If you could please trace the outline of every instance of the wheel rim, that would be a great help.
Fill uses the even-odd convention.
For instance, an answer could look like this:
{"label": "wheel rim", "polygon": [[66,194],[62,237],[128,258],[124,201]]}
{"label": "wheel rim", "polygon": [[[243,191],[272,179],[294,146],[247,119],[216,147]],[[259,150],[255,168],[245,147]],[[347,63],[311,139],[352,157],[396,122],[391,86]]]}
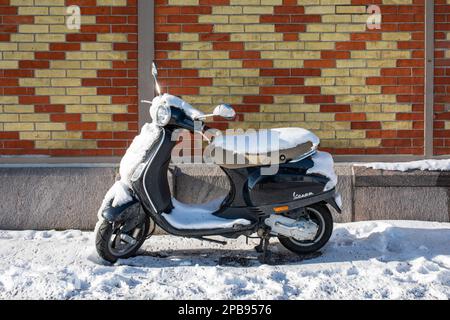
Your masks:
{"label": "wheel rim", "polygon": [[319,226],[319,228],[313,240],[307,240],[301,241],[296,239],[292,237],[289,237],[290,241],[299,246],[310,246],[315,244],[320,241],[325,233],[325,221],[321,213],[317,210],[309,207],[305,209],[307,213],[307,219],[315,223]]}
{"label": "wheel rim", "polygon": [[137,247],[144,236],[145,230],[145,223],[140,224],[131,230],[127,232],[122,231],[124,224],[124,222],[114,229],[109,239],[108,244],[108,248],[113,255],[117,257],[125,256],[131,252]]}

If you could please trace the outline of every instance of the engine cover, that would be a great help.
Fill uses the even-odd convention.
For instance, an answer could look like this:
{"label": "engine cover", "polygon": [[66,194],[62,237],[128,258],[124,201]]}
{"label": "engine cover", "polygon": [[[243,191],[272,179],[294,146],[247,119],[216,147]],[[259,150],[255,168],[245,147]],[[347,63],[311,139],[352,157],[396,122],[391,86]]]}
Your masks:
{"label": "engine cover", "polygon": [[265,219],[265,224],[271,228],[271,234],[285,236],[294,238],[295,240],[302,241],[313,240],[317,233],[319,226],[315,223],[309,220],[296,220],[288,218],[283,216],[277,215],[271,215],[269,218]]}

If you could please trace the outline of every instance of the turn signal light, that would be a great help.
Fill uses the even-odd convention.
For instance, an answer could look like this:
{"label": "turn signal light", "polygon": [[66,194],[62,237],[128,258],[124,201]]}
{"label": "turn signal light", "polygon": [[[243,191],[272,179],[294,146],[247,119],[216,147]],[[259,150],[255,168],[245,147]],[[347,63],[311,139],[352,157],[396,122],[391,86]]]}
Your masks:
{"label": "turn signal light", "polygon": [[288,211],[289,209],[289,207],[287,206],[282,206],[278,207],[275,207],[273,208],[274,212],[278,213],[281,212]]}

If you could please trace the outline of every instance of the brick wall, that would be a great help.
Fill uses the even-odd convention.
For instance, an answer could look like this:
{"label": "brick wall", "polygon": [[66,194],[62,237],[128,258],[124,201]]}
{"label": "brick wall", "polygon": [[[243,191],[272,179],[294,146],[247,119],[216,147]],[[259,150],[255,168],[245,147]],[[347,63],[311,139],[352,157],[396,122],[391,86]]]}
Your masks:
{"label": "brick wall", "polygon": [[[322,140],[322,146],[336,154],[423,154],[424,32],[424,1],[402,0],[365,1],[355,0],[189,0],[159,0],[156,9],[156,54],[160,67],[167,69],[162,72],[165,89],[207,109],[216,103],[225,102],[235,105],[241,122],[231,123],[230,127],[246,127],[259,128],[277,126],[300,126],[313,130]],[[366,26],[366,4],[380,4],[383,18],[381,30],[369,31]],[[226,123],[216,123],[223,129]]]}
{"label": "brick wall", "polygon": [[[364,154],[423,155],[424,129],[424,0],[155,0],[155,53],[164,90],[180,96],[205,111],[211,111],[214,105],[223,102],[232,104],[238,112],[238,121],[230,123],[215,119],[213,125],[221,129],[229,127],[258,128],[285,126],[301,126],[312,130],[321,137],[323,148],[336,154]],[[0,155],[42,154],[56,156],[106,156],[121,155],[137,131],[137,0],[0,0]],[[448,110],[449,42],[449,0],[440,0],[436,2],[435,139],[435,154],[449,154],[450,118]],[[72,4],[80,5],[82,15],[81,31],[70,31],[65,26],[65,7]],[[366,6],[370,4],[379,4],[382,14],[381,30],[367,30]]]}
{"label": "brick wall", "polygon": [[446,154],[450,154],[450,1],[441,1],[435,1],[435,89],[435,103],[434,108],[435,114],[434,129],[434,146],[435,154],[441,155]]}
{"label": "brick wall", "polygon": [[[137,127],[137,17],[136,0],[0,0],[0,155],[41,154],[59,156],[110,156],[122,154],[127,145],[136,133]],[[79,5],[81,9],[81,30],[69,30],[66,26],[66,6]]]}

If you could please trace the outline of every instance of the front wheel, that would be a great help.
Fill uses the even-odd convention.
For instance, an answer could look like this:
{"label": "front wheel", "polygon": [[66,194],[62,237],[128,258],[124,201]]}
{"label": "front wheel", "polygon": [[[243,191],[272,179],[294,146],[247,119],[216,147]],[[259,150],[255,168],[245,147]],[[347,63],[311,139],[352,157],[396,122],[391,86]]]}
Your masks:
{"label": "front wheel", "polygon": [[333,229],[333,219],[331,213],[325,204],[318,204],[305,208],[305,214],[301,219],[308,219],[317,224],[318,225],[318,229],[314,239],[310,240],[302,241],[297,240],[291,237],[278,236],[280,243],[290,251],[303,255],[312,253],[323,247],[328,241],[331,236]]}
{"label": "front wheel", "polygon": [[137,251],[142,245],[148,235],[150,227],[150,219],[146,214],[141,221],[131,228],[127,226],[128,221],[117,223],[112,223],[106,220],[102,221],[100,225],[97,229],[96,238],[96,249],[100,257],[107,261],[113,263],[120,259],[125,259],[134,256]]}

